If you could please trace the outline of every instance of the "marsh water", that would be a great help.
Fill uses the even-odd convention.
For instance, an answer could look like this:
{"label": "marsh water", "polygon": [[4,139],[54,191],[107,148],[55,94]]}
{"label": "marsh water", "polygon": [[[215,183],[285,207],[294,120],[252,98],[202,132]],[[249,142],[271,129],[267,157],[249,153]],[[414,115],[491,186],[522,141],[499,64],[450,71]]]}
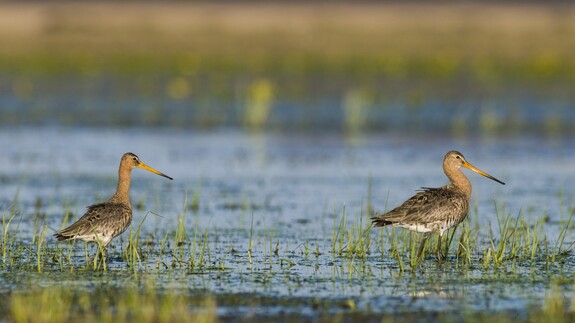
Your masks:
{"label": "marsh water", "polygon": [[[367,313],[370,319],[379,320],[382,314],[422,316],[439,313],[512,312],[521,315],[530,308],[541,306],[554,279],[572,280],[575,269],[569,249],[561,262],[550,266],[542,257],[531,262],[509,261],[499,268],[481,267],[484,247],[502,238],[498,236],[501,219],[521,217],[528,225],[540,225],[539,237],[553,247],[563,230],[575,203],[575,143],[567,138],[515,137],[509,139],[489,136],[458,139],[452,137],[381,133],[350,136],[337,133],[312,133],[300,134],[244,131],[230,128],[206,132],[167,129],[59,127],[21,127],[0,129],[0,206],[5,218],[9,208],[19,210],[9,229],[20,243],[32,245],[43,224],[47,229],[45,248],[55,248],[56,242],[50,234],[64,225],[64,215],[68,212],[72,221],[82,215],[87,205],[107,199],[114,192],[120,155],[129,150],[139,155],[142,161],[174,178],[173,182],[140,169],[132,171],[131,201],[134,206],[133,230],[141,226],[142,259],[138,262],[136,273],[152,276],[165,289],[171,288],[190,295],[216,295],[218,317],[239,320],[249,318],[317,318],[324,314]],[[348,257],[334,252],[334,244],[341,238],[343,222],[346,228],[368,227],[369,213],[389,210],[414,194],[418,188],[439,186],[448,182],[440,166],[445,152],[454,149],[461,151],[470,163],[505,182],[505,186],[466,170],[473,185],[472,207],[466,226],[478,231],[477,250],[471,251],[471,265],[461,268],[455,258],[456,242],[452,243],[448,259],[440,265],[431,254],[414,270],[402,271],[397,260],[389,256],[387,238],[392,229],[372,229],[367,233],[373,240],[365,257]],[[25,269],[26,255],[0,270],[0,292],[4,294],[34,285],[62,285],[88,289],[119,288],[133,281],[134,270],[120,257],[131,232],[127,232],[112,242],[107,272],[82,270],[88,260],[83,242],[63,247],[72,253],[73,274],[49,261],[42,275]],[[179,226],[184,226],[185,235],[176,246],[173,242]],[[575,241],[573,229],[567,227],[564,246]],[[198,260],[197,251],[203,248],[202,265],[191,269],[189,263]],[[560,291],[570,298],[573,284],[563,284]]]}
{"label": "marsh water", "polygon": [[[575,9],[564,1],[527,4],[517,1],[447,3],[303,2],[177,2],[145,3],[30,1],[0,6],[0,238],[0,322],[250,322],[287,321],[518,322],[575,322],[574,260],[575,230],[575,116],[573,86],[575,79]],[[506,183],[502,185],[464,169],[474,186],[469,217],[442,240],[449,249],[447,260],[438,263],[433,251],[436,238],[431,239],[421,261],[414,256],[421,236],[401,229],[371,228],[370,216],[401,204],[421,187],[435,187],[448,183],[440,165],[445,154],[453,148],[462,152],[469,162]],[[90,204],[105,201],[115,191],[120,157],[131,150],[147,164],[173,177],[174,181],[134,168],[131,190],[134,218],[131,227],[108,246],[108,262],[103,262],[96,244],[56,242],[52,234],[79,218]]]}

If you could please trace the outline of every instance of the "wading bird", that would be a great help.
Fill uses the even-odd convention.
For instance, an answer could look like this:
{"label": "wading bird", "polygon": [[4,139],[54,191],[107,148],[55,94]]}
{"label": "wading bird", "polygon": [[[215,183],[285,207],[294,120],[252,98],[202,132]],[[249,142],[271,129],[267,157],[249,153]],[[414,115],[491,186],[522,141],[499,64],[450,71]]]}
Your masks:
{"label": "wading bird", "polygon": [[132,153],[128,152],[122,156],[118,172],[119,176],[116,193],[107,201],[89,206],[87,211],[83,216],[70,226],[54,234],[59,241],[66,240],[79,239],[88,242],[97,242],[105,249],[112,239],[124,232],[129,226],[132,220],[132,208],[129,197],[131,169],[138,167],[172,180],[174,179],[148,166],[140,161],[139,157]]}
{"label": "wading bird", "polygon": [[460,169],[464,167],[504,185],[506,184],[468,163],[459,151],[449,151],[445,156],[443,162],[443,169],[450,181],[450,184],[437,188],[431,188],[423,187],[422,190],[399,206],[384,214],[377,215],[371,218],[375,227],[391,226],[404,228],[410,230],[424,233],[417,257],[419,258],[424,250],[424,246],[430,234],[434,232],[439,233],[437,251],[437,256],[440,261],[443,257],[441,250],[441,240],[444,233],[464,220],[467,216],[472,189],[471,183]]}

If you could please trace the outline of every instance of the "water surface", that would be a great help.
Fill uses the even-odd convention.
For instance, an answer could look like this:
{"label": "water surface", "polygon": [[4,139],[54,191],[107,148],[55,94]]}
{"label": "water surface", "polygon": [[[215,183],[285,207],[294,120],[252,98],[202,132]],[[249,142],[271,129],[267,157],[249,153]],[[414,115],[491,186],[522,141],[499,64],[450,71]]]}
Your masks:
{"label": "water surface", "polygon": [[[497,216],[522,215],[529,224],[542,223],[543,233],[553,244],[575,204],[575,144],[568,139],[512,138],[474,138],[461,140],[442,137],[400,136],[384,133],[352,137],[336,134],[301,134],[251,133],[229,130],[202,132],[158,129],[63,128],[55,127],[5,127],[0,130],[0,205],[4,213],[12,202],[19,210],[17,234],[19,240],[31,242],[35,235],[33,222],[39,218],[49,227],[48,234],[61,227],[67,208],[76,220],[88,205],[106,199],[114,193],[118,163],[123,152],[133,151],[147,164],[173,177],[173,182],[137,168],[133,171],[131,198],[134,207],[134,229],[142,223],[141,241],[149,243],[150,249],[139,270],[154,277],[161,286],[190,294],[211,293],[221,298],[217,313],[223,318],[244,317],[274,318],[289,316],[313,318],[320,313],[342,313],[360,311],[374,316],[466,311],[525,311],[533,306],[540,306],[553,278],[572,277],[571,255],[563,264],[549,267],[542,261],[525,264],[513,262],[504,269],[481,269],[481,249],[472,254],[472,267],[463,270],[454,265],[454,243],[448,263],[440,266],[431,255],[414,273],[400,271],[397,261],[389,256],[385,245],[371,245],[367,259],[353,259],[332,254],[332,241],[345,211],[348,228],[368,221],[366,209],[368,202],[375,211],[382,212],[400,204],[422,186],[435,187],[448,182],[440,166],[444,154],[452,148],[461,151],[472,164],[505,182],[505,187],[469,171],[465,171],[473,185],[472,209],[467,224],[479,231],[480,246],[486,246],[490,232],[498,239]],[[104,283],[120,287],[131,281],[130,270],[121,257],[121,251],[127,246],[127,232],[111,244],[112,261],[106,276],[87,272],[67,275],[55,268],[46,274],[27,274],[9,266],[0,270],[0,291],[18,290],[30,284],[64,284],[84,288]],[[217,269],[201,268],[190,271],[185,263],[194,258],[190,247],[204,235],[208,239],[207,264]],[[161,240],[172,241],[180,218],[186,229],[185,248],[178,248]],[[86,261],[83,243],[71,247],[74,263],[80,270]],[[229,295],[263,300],[259,307],[243,304]],[[373,229],[370,233],[374,241],[386,241],[381,229]],[[565,243],[569,245],[575,238],[569,228]],[[54,248],[56,241],[50,235],[45,243]],[[197,208],[190,207],[195,194],[198,201]],[[318,300],[328,302],[328,307],[317,306]],[[564,293],[572,291],[572,285],[563,286]],[[250,236],[254,244],[248,255]]]}

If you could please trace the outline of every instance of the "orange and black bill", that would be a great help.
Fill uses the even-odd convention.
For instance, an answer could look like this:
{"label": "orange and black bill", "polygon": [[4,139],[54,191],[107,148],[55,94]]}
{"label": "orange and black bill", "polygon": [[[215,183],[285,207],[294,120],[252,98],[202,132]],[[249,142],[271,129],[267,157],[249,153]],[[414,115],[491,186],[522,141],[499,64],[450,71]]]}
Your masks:
{"label": "orange and black bill", "polygon": [[477,173],[486,177],[499,183],[503,185],[505,185],[505,183],[492,176],[481,170],[475,167],[466,161],[464,161],[463,167],[467,168]]}
{"label": "orange and black bill", "polygon": [[149,171],[153,173],[167,178],[171,180],[173,180],[173,178],[164,174],[161,172],[141,162],[136,166],[138,167]]}

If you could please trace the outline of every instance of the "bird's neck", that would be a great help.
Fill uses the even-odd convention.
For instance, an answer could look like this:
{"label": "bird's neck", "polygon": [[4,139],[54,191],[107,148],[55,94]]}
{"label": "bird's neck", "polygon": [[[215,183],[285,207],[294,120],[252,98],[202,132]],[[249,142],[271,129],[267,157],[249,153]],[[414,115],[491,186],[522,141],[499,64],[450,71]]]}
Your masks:
{"label": "bird's neck", "polygon": [[131,206],[129,198],[130,182],[130,178],[131,170],[127,169],[119,168],[119,178],[116,193],[109,200],[113,202],[125,204]]}
{"label": "bird's neck", "polygon": [[469,199],[471,197],[472,187],[470,182],[460,169],[444,169],[445,173],[450,180],[452,185],[455,187]]}

